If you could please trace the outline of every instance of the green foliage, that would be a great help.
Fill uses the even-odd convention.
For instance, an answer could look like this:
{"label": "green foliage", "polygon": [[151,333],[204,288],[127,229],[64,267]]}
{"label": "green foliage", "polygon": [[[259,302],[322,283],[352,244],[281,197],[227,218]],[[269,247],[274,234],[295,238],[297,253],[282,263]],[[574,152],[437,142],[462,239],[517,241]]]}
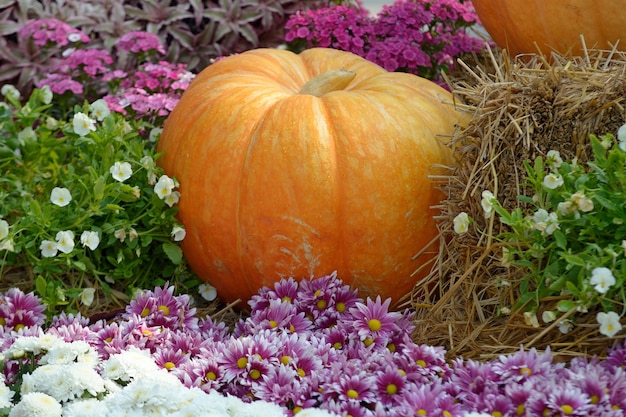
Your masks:
{"label": "green foliage", "polygon": [[113,291],[130,294],[137,288],[150,288],[168,281],[186,281],[187,286],[197,286],[197,280],[187,269],[178,243],[184,236],[184,230],[176,220],[178,193],[175,181],[167,177],[155,163],[158,156],[153,142],[147,139],[160,131],[143,120],[129,120],[117,113],[110,113],[102,100],[74,107],[71,112],[57,119],[51,115],[58,113],[61,103],[54,101],[49,89],[36,89],[25,104],[20,104],[16,90],[7,87],[2,90],[7,102],[0,102],[0,246],[0,276],[9,269],[21,266],[32,267],[36,290],[51,309],[79,300],[85,287],[97,287],[109,294]]}

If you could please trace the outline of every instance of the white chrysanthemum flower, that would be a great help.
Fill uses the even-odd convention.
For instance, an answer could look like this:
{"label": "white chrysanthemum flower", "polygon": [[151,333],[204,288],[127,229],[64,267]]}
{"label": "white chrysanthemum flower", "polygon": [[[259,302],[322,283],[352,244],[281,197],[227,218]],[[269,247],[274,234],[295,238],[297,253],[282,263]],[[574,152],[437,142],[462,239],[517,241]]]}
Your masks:
{"label": "white chrysanthemum flower", "polygon": [[545,188],[551,189],[555,189],[561,186],[564,182],[563,178],[559,175],[558,174],[550,173],[545,176],[543,180],[543,184]]}
{"label": "white chrysanthemum flower", "polygon": [[615,285],[616,280],[612,272],[609,268],[603,267],[597,267],[592,270],[592,275],[590,279],[590,283],[599,294],[605,294],[611,286]]}
{"label": "white chrysanthemum flower", "polygon": [[158,180],[154,187],[154,191],[160,199],[164,199],[168,197],[172,192],[175,187],[175,183],[173,179],[166,175],[162,175]]}
{"label": "white chrysanthemum flower", "polygon": [[109,171],[114,179],[120,182],[124,182],[131,177],[133,172],[131,164],[127,162],[121,162],[117,161],[111,166]]}
{"label": "white chrysanthemum flower", "polygon": [[56,256],[58,252],[57,243],[56,241],[47,240],[43,240],[41,244],[40,243],[40,248],[42,256],[47,258],[54,257]]}
{"label": "white chrysanthemum flower", "polygon": [[62,417],[62,407],[60,403],[52,397],[46,394],[38,392],[23,394],[21,401],[9,412],[9,417]]}
{"label": "white chrysanthemum flower", "polygon": [[597,321],[600,325],[600,333],[608,337],[612,337],[619,332],[622,328],[619,315],[615,312],[612,311],[607,313],[599,312],[596,317]]}
{"label": "white chrysanthemum flower", "polygon": [[70,230],[66,230],[57,232],[55,239],[57,243],[57,249],[62,252],[66,254],[71,253],[75,246],[74,239],[74,233]]}
{"label": "white chrysanthemum flower", "polygon": [[9,225],[7,221],[6,220],[0,219],[0,240],[2,240],[8,237],[9,231]]}
{"label": "white chrysanthemum flower", "polygon": [[86,399],[81,399],[66,403],[63,407],[63,417],[105,417],[111,415],[106,403],[95,398],[90,398]]}
{"label": "white chrysanthemum flower", "polygon": [[211,285],[207,283],[203,283],[198,286],[198,291],[201,296],[206,300],[208,301],[212,301],[216,299],[217,297],[217,292],[216,288]]}
{"label": "white chrysanthemum flower", "polygon": [[85,114],[86,113],[79,112],[74,115],[73,120],[73,124],[74,132],[80,136],[85,136],[91,132],[96,130],[95,121]]}
{"label": "white chrysanthemum flower", "polygon": [[83,231],[80,238],[80,241],[82,245],[88,247],[89,249],[94,250],[98,247],[100,242],[100,238],[98,232],[94,231]]}
{"label": "white chrysanthemum flower", "polygon": [[13,406],[12,399],[15,393],[6,385],[3,377],[0,380],[0,409],[8,408]]}
{"label": "white chrysanthemum flower", "polygon": [[64,340],[52,334],[42,334],[38,336],[22,336],[16,339],[11,346],[8,352],[19,351],[31,352],[37,355],[41,354],[42,352],[46,352],[55,348],[65,343]]}
{"label": "white chrysanthemum flower", "polygon": [[102,367],[102,375],[105,379],[109,379],[115,381],[128,381],[156,371],[160,369],[155,363],[147,351],[140,350],[134,346],[120,353],[112,355],[109,359],[103,362]]}
{"label": "white chrysanthemum flower", "polygon": [[186,236],[186,230],[183,228],[179,226],[174,226],[170,234],[173,238],[174,241],[183,241]]}
{"label": "white chrysanthemum flower", "polygon": [[103,99],[98,99],[92,103],[90,107],[91,107],[91,116],[95,118],[96,120],[101,121],[110,114],[110,111],[107,102]]}
{"label": "white chrysanthemum flower", "polygon": [[458,234],[463,234],[467,232],[469,228],[470,219],[467,213],[463,212],[461,212],[453,219],[454,231]]}
{"label": "white chrysanthemum flower", "polygon": [[51,193],[50,201],[54,204],[60,207],[65,207],[71,202],[72,198],[70,191],[66,188],[62,187],[54,187]]}
{"label": "white chrysanthemum flower", "polygon": [[79,356],[93,350],[87,342],[80,340],[69,342],[63,342],[56,344],[48,350],[46,354],[41,357],[39,363],[44,364],[67,364],[75,362]]}

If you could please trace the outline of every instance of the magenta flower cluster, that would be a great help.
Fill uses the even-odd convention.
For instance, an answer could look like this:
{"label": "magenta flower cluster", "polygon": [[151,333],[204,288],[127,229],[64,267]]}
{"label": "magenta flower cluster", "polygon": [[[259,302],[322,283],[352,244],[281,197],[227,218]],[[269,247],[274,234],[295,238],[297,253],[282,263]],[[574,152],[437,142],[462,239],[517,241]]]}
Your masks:
{"label": "magenta flower cluster", "polygon": [[[236,396],[247,401],[264,400],[281,405],[290,416],[305,408],[318,407],[342,416],[362,417],[427,416],[465,416],[472,412],[500,416],[623,416],[626,409],[626,347],[619,345],[612,349],[605,360],[574,358],[568,365],[555,361],[550,352],[524,351],[485,362],[457,358],[447,363],[444,348],[414,343],[411,338],[414,324],[411,313],[389,311],[389,301],[362,299],[334,275],[311,280],[282,280],[272,288],[264,288],[250,301],[251,313],[230,329],[208,317],[198,318],[187,295],[174,295],[174,287],[168,286],[141,293],[115,321],[91,321],[83,317],[63,314],[54,318],[45,331],[68,341],[84,340],[94,347],[103,360],[132,346],[149,351],[156,363],[176,376],[187,386]],[[5,350],[20,336],[41,334],[44,315],[39,298],[12,289],[0,299],[0,349]],[[19,378],[19,361],[8,359],[3,370],[8,386]]]}
{"label": "magenta flower cluster", "polygon": [[286,41],[295,49],[318,47],[329,47],[355,53],[381,66],[387,70],[413,73],[440,82],[440,71],[451,71],[456,58],[468,53],[479,52],[485,48],[485,41],[470,33],[466,30],[480,22],[470,1],[448,0],[399,0],[391,5],[385,5],[380,13],[374,17],[370,17],[360,9],[347,6],[331,6],[315,10],[302,11],[290,17],[286,25]]}
{"label": "magenta flower cluster", "polygon": [[31,37],[36,45],[49,46],[48,51],[59,51],[58,55],[50,58],[48,74],[36,82],[37,87],[49,86],[53,93],[90,100],[103,97],[111,110],[137,117],[166,117],[174,107],[194,75],[186,69],[185,64],[174,64],[157,58],[165,53],[165,49],[156,35],[145,32],[129,32],[120,38],[112,51],[97,47],[88,48],[89,38],[82,32],[64,23],[54,19],[30,21],[19,33],[26,37]]}

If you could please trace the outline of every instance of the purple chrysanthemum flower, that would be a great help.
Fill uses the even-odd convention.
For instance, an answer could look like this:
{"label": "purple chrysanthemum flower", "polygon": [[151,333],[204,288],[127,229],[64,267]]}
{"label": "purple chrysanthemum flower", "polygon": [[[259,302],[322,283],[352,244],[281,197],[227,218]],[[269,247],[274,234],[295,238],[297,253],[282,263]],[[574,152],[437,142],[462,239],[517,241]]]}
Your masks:
{"label": "purple chrysanthemum flower", "polygon": [[552,355],[548,346],[545,352],[539,353],[533,348],[528,351],[521,350],[514,354],[506,356],[501,356],[498,360],[494,362],[493,370],[500,378],[500,382],[504,383],[515,382],[522,382],[533,376],[541,376],[546,377],[564,365],[560,364],[552,364]]}
{"label": "purple chrysanthemum flower", "polygon": [[375,374],[375,393],[380,402],[386,407],[390,408],[399,405],[403,400],[404,391],[407,384],[406,375],[394,368],[389,368],[387,369],[383,369]]}
{"label": "purple chrysanthemum flower", "polygon": [[347,319],[352,325],[359,339],[367,345],[373,343],[380,346],[386,347],[389,342],[399,330],[397,323],[401,318],[401,314],[396,312],[390,312],[389,307],[392,299],[388,298],[383,303],[378,295],[375,301],[369,298],[367,299],[366,304],[359,303],[350,309],[351,317]]}
{"label": "purple chrysanthemum flower", "polygon": [[16,331],[25,328],[43,325],[46,317],[44,313],[45,307],[42,303],[40,298],[32,293],[26,294],[17,288],[11,288],[5,294],[0,297],[0,325],[8,329],[10,328]]}
{"label": "purple chrysanthemum flower", "polygon": [[184,385],[190,388],[193,387],[199,388],[206,392],[210,392],[214,390],[219,390],[226,383],[222,369],[218,364],[213,354],[209,355],[204,355],[201,357],[193,358],[170,371],[179,378]]}
{"label": "purple chrysanthemum flower", "polygon": [[153,354],[153,358],[156,364],[160,367],[170,371],[181,366],[185,363],[189,361],[190,355],[186,353],[179,349],[175,350],[171,348],[167,348],[165,349],[160,349]]}
{"label": "purple chrysanthemum flower", "polygon": [[264,287],[259,290],[257,294],[252,296],[248,303],[253,313],[255,311],[259,311],[266,308],[271,300],[280,300],[286,302],[291,302],[297,298],[298,284],[293,277],[280,280],[274,284],[274,290],[268,287]]}
{"label": "purple chrysanthemum flower", "polygon": [[129,303],[122,317],[127,318],[131,315],[137,315],[143,318],[148,326],[162,326],[173,330],[186,329],[193,331],[197,329],[198,321],[195,315],[196,309],[190,307],[190,297],[186,294],[174,296],[174,287],[167,284],[162,288],[158,287],[153,291],[144,291]]}

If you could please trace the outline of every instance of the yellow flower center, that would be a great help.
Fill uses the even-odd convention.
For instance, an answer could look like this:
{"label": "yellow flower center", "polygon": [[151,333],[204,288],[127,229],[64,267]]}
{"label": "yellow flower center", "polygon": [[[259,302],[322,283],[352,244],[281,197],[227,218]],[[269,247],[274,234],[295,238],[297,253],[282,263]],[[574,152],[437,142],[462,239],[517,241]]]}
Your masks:
{"label": "yellow flower center", "polygon": [[532,373],[531,369],[527,367],[523,367],[519,369],[519,374],[527,377],[531,375]]}
{"label": "yellow flower center", "polygon": [[516,413],[518,416],[522,416],[525,412],[525,408],[524,404],[519,404],[516,409]]}
{"label": "yellow flower center", "polygon": [[394,343],[389,343],[387,346],[388,350],[393,353],[394,352],[396,351],[396,347]]}
{"label": "yellow flower center", "polygon": [[592,395],[592,396],[590,400],[591,403],[593,404],[597,404],[599,401],[599,397],[596,395]]}
{"label": "yellow flower center", "polygon": [[360,396],[359,395],[357,391],[353,389],[349,389],[346,394],[350,399],[356,399]]}
{"label": "yellow flower center", "polygon": [[289,355],[285,355],[280,358],[280,362],[284,365],[288,365],[291,359]]}
{"label": "yellow flower center", "polygon": [[326,308],[327,304],[326,300],[322,299],[320,300],[318,300],[316,304],[318,309],[321,310],[322,310]]}
{"label": "yellow flower center", "polygon": [[21,323],[20,323],[16,325],[15,324],[14,329],[15,331],[19,331],[21,329],[25,328],[25,325]]}
{"label": "yellow flower center", "polygon": [[387,385],[386,390],[387,394],[392,395],[396,394],[398,390],[398,389],[396,385],[392,383]]}
{"label": "yellow flower center", "polygon": [[260,378],[261,376],[261,372],[257,369],[252,369],[249,374],[251,379],[256,380]]}
{"label": "yellow flower center", "polygon": [[570,415],[574,412],[574,408],[571,406],[566,404],[562,406],[561,405],[561,409],[565,415]]}
{"label": "yellow flower center", "polygon": [[492,411],[492,416],[497,417],[502,417],[502,413],[498,411],[494,411],[493,413]]}
{"label": "yellow flower center", "polygon": [[370,330],[375,331],[380,331],[382,327],[382,323],[377,319],[370,319],[368,322],[368,326]]}
{"label": "yellow flower center", "polygon": [[170,310],[167,306],[163,305],[160,305],[158,308],[158,310],[163,312],[165,316],[169,316],[170,312]]}
{"label": "yellow flower center", "polygon": [[425,368],[427,365],[425,361],[421,359],[417,359],[419,360],[416,360],[416,364],[421,367]]}
{"label": "yellow flower center", "polygon": [[176,368],[176,366],[173,362],[169,361],[163,364],[163,367],[168,370],[170,370],[174,368]]}
{"label": "yellow flower center", "polygon": [[335,307],[338,312],[341,313],[345,312],[346,308],[346,307],[345,303],[341,302],[338,302]]}
{"label": "yellow flower center", "polygon": [[217,375],[212,371],[210,371],[206,373],[205,376],[208,380],[215,381],[217,379]]}
{"label": "yellow flower center", "polygon": [[276,328],[278,324],[275,320],[270,320],[269,323],[271,328]]}
{"label": "yellow flower center", "polygon": [[144,308],[141,313],[141,317],[143,318],[147,317],[150,313],[150,310],[148,308]]}
{"label": "yellow flower center", "polygon": [[300,377],[304,377],[306,376],[306,372],[302,368],[298,368],[297,371],[297,372]]}
{"label": "yellow flower center", "polygon": [[374,339],[370,338],[366,338],[363,342],[366,347],[368,347],[374,343]]}
{"label": "yellow flower center", "polygon": [[240,369],[244,369],[247,365],[248,361],[247,358],[243,357],[242,357],[237,360],[237,367]]}
{"label": "yellow flower center", "polygon": [[340,342],[336,342],[333,344],[333,348],[337,349],[338,350],[342,348],[342,344]]}
{"label": "yellow flower center", "polygon": [[427,411],[423,409],[420,409],[416,411],[416,415],[421,416],[425,416],[427,415]]}

